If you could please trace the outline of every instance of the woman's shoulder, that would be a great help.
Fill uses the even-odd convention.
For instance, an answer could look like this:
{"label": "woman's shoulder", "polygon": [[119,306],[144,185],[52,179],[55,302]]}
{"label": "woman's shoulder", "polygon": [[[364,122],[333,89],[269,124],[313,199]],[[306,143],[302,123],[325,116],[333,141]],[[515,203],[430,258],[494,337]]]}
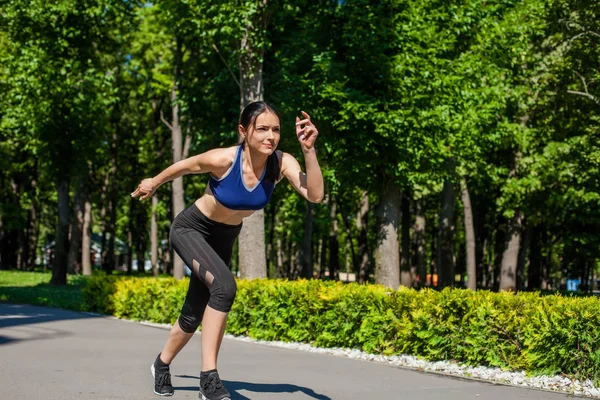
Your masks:
{"label": "woman's shoulder", "polygon": [[278,157],[279,161],[280,159],[280,164],[283,169],[287,167],[288,166],[290,162],[297,162],[296,158],[292,155],[291,154],[286,152],[280,151]]}
{"label": "woman's shoulder", "polygon": [[280,150],[276,150],[276,158],[278,165],[278,171],[279,175],[276,181],[277,183],[282,180],[287,169],[292,165],[298,164],[298,163],[294,156],[286,152]]}
{"label": "woman's shoulder", "polygon": [[211,176],[218,178],[224,174],[233,166],[235,159],[238,146],[230,146],[232,147],[219,148],[215,148],[198,155],[197,159],[202,171],[206,172],[210,172]]}
{"label": "woman's shoulder", "polygon": [[232,165],[238,150],[239,146],[230,146],[232,147],[217,148],[210,150],[205,153],[206,156],[209,157],[212,163],[216,167],[227,167]]}

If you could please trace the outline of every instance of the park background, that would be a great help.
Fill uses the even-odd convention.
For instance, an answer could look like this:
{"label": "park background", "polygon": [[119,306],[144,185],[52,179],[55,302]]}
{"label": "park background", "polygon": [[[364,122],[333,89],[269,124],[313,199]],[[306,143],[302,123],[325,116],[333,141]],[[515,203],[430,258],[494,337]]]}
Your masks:
{"label": "park background", "polygon": [[[237,298],[229,317],[228,332],[260,339],[307,342],[317,346],[358,348],[376,354],[404,354],[546,374],[559,374],[600,383],[600,302],[596,296],[600,234],[599,149],[600,2],[575,0],[427,1],[170,1],[148,2],[95,0],[0,1],[0,270],[0,289],[1,301],[34,303],[174,324],[187,288],[184,265],[169,248],[168,233],[172,219],[204,192],[207,176],[187,176],[161,186],[150,202],[129,197],[139,182],[183,158],[217,147],[235,145],[238,113],[247,102],[263,99],[273,104],[283,116],[280,149],[303,159],[292,125],[302,109],[310,113],[320,133],[316,146],[326,185],[326,197],[321,204],[308,203],[286,183],[280,184],[267,208],[247,219],[233,255],[232,270],[239,277]],[[568,289],[579,296],[553,295]]]}
{"label": "park background", "polygon": [[280,184],[267,208],[247,220],[231,265],[239,277],[312,277],[382,283],[387,286],[447,286],[509,290],[561,290],[572,278],[585,293],[595,289],[600,251],[599,216],[599,76],[600,6],[597,1],[551,0],[461,1],[185,1],[148,2],[122,1],[2,1],[0,25],[0,103],[1,171],[0,268],[31,270],[41,265],[53,271],[52,283],[65,284],[67,273],[89,275],[92,269],[134,271],[184,276],[184,266],[168,245],[168,233],[172,218],[202,194],[208,177],[190,175],[161,187],[151,201],[139,202],[128,197],[142,178],[153,176],[180,159],[215,147],[235,145],[239,109],[250,101],[266,99],[282,114],[282,138],[279,148],[303,159],[293,131],[294,116],[308,110],[320,131],[316,147],[326,182],[326,199],[320,204],[307,203],[286,184]]}

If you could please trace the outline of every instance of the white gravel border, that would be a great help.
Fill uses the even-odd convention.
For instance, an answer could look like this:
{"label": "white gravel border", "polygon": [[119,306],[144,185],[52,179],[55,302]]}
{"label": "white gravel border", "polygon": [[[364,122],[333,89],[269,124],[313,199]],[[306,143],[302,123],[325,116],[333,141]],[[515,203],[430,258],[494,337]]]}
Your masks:
{"label": "white gravel border", "polygon": [[[444,361],[431,362],[423,359],[408,355],[386,356],[366,353],[356,349],[334,348],[320,348],[304,343],[259,340],[244,336],[234,336],[226,333],[225,338],[233,340],[313,353],[331,355],[379,363],[420,371],[430,372],[447,376],[457,377],[532,389],[538,389],[574,395],[600,399],[600,388],[596,387],[591,380],[582,381],[571,379],[564,376],[526,376],[525,371],[506,371],[499,368],[465,366],[454,362]],[[170,329],[171,325],[143,321],[145,322],[135,322],[144,325],[160,328]]]}

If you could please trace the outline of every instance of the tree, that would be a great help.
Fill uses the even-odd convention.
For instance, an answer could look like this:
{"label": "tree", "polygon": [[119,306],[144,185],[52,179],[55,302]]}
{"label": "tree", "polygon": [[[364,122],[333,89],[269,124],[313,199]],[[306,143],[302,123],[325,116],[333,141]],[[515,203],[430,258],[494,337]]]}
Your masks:
{"label": "tree", "polygon": [[[9,60],[10,78],[9,83],[15,106],[10,112],[20,125],[28,127],[26,133],[33,140],[39,141],[41,155],[48,160],[48,165],[55,179],[58,196],[58,219],[54,250],[55,254],[52,280],[53,284],[66,284],[69,214],[69,189],[77,152],[94,146],[97,137],[92,134],[100,121],[97,116],[102,114],[102,107],[111,101],[111,96],[103,96],[110,85],[110,75],[100,67],[102,51],[107,50],[110,44],[108,33],[120,13],[126,12],[128,5],[122,4],[115,5],[100,1],[89,3],[66,1],[44,5],[16,1],[7,3],[4,8],[2,24],[13,47]],[[23,123],[25,112],[34,117],[30,123]]]}
{"label": "tree", "polygon": [[[267,0],[262,0],[258,2],[245,2],[241,17],[243,26],[239,55],[240,106],[241,110],[251,102],[262,101],[264,97],[263,72],[263,63],[265,52],[268,42],[266,31],[270,16]],[[267,277],[264,221],[264,210],[259,210],[245,220],[238,239],[240,276],[247,279]]]}

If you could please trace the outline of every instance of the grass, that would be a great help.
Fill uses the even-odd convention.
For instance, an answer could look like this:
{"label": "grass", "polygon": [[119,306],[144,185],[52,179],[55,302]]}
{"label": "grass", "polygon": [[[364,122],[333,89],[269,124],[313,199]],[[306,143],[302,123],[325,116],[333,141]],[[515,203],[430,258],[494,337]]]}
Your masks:
{"label": "grass", "polygon": [[0,271],[0,301],[23,304],[41,305],[80,311],[85,310],[81,289],[85,282],[85,278],[81,276],[68,276],[68,281],[67,285],[61,286],[50,285],[51,276],[51,272]]}
{"label": "grass", "polygon": [[[7,302],[21,304],[41,305],[45,306],[68,309],[78,311],[87,311],[86,305],[83,298],[82,289],[87,279],[81,275],[67,275],[67,285],[59,286],[49,284],[51,277],[51,272],[45,272],[39,271],[33,272],[14,270],[0,270],[0,302]],[[152,278],[152,275],[135,273],[129,276],[133,276],[147,278]],[[126,273],[115,271],[112,275],[119,276],[128,276]],[[94,271],[94,275],[103,275],[104,273],[100,271]],[[161,278],[169,275],[161,274]]]}

